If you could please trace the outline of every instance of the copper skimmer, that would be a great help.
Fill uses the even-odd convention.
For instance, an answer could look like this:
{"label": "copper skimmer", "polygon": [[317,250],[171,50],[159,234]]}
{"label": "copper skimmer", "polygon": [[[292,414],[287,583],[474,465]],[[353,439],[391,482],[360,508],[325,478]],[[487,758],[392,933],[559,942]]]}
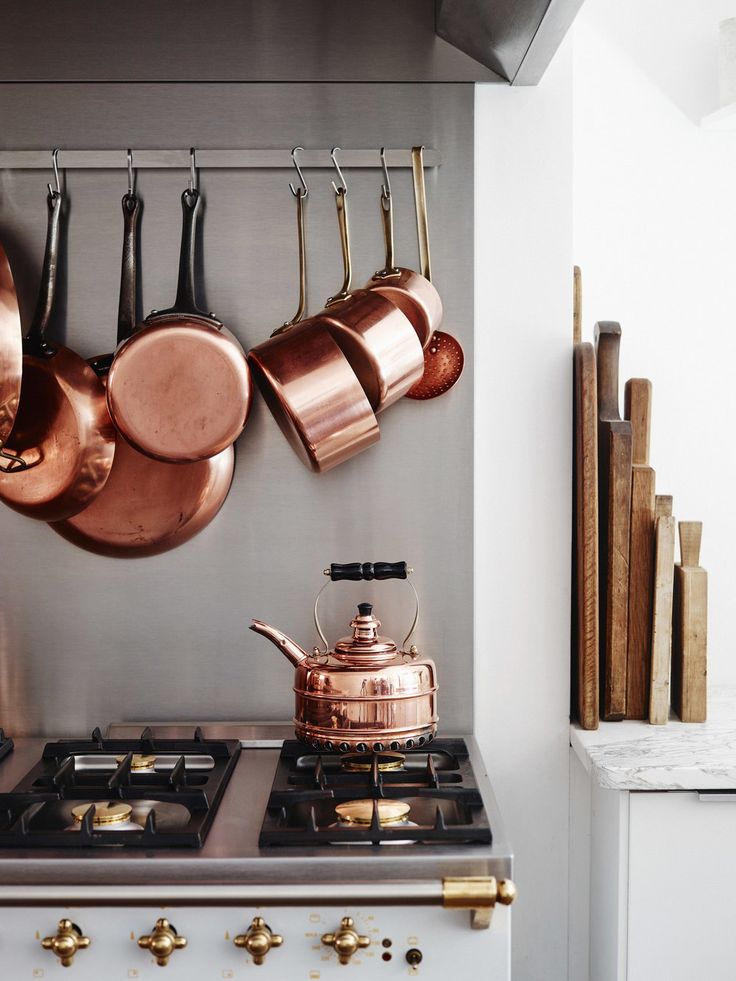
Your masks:
{"label": "copper skimmer", "polygon": [[1,244],[0,247],[0,469],[8,471],[26,468],[26,462],[16,454],[6,450],[4,446],[13,428],[20,399],[23,356],[22,334],[19,308],[16,290],[9,261]]}
{"label": "copper skimmer", "polygon": [[[443,331],[435,330],[425,350],[424,357],[424,373],[420,381],[407,393],[407,397],[418,400],[425,400],[435,398],[451,389],[458,380],[464,367],[464,353],[458,340],[453,336]],[[413,147],[412,152],[412,164],[421,272],[426,279],[431,281],[431,269],[425,182],[424,178],[423,147]]]}
{"label": "copper skimmer", "polygon": [[38,300],[32,323],[24,342],[21,394],[17,415],[6,448],[24,459],[27,466],[0,473],[0,500],[21,514],[46,521],[63,519],[80,512],[101,490],[109,476],[115,450],[115,433],[106,410],[104,389],[95,373],[85,360],[68,348],[47,339],[47,330],[52,314],[57,274],[62,198],[57,172],[57,188],[49,186],[47,239]]}
{"label": "copper skimmer", "polygon": [[[50,525],[58,534],[85,550],[113,557],[132,558],[163,553],[188,541],[212,520],[224,502],[231,484],[234,467],[234,448],[229,446],[214,457],[192,463],[176,464],[155,460],[139,452],[118,434],[115,455],[109,479],[102,490],[84,511],[66,520]],[[124,235],[118,322],[118,344],[133,334],[136,325],[137,263],[137,230],[140,207],[130,176],[128,193],[123,197]],[[103,380],[112,361],[112,355],[105,355],[91,362]]]}

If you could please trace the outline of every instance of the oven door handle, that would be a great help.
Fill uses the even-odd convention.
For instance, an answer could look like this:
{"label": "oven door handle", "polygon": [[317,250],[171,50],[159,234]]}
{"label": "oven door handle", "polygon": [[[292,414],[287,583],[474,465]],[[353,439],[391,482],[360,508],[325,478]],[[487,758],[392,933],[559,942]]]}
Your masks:
{"label": "oven door handle", "polygon": [[465,909],[471,911],[471,926],[477,929],[489,928],[495,904],[510,905],[516,896],[516,888],[510,879],[497,880],[494,876],[474,876],[425,881],[351,884],[337,883],[290,884],[146,885],[0,885],[0,906],[148,906],[159,907],[247,905],[256,907],[271,906],[333,906],[441,905],[449,909]]}

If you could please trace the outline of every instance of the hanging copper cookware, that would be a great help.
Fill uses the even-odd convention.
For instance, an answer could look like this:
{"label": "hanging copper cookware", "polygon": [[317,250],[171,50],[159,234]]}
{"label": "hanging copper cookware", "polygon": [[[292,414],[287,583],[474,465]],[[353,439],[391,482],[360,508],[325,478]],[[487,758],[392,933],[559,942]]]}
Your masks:
{"label": "hanging copper cookware", "polygon": [[136,449],[155,459],[177,463],[203,460],[213,456],[232,444],[245,427],[252,399],[252,387],[245,355],[235,336],[218,320],[197,308],[194,281],[195,238],[200,201],[192,155],[192,179],[189,187],[182,195],[183,223],[177,296],[173,307],[152,313],[135,333],[118,348],[108,375],[107,392],[108,409],[116,427]]}
{"label": "hanging copper cookware", "polygon": [[[231,445],[212,458],[191,463],[175,464],[155,460],[139,452],[118,435],[113,467],[105,487],[85,510],[70,519],[50,525],[58,534],[78,546],[95,553],[113,557],[132,558],[158,554],[179,546],[193,537],[213,519],[224,502],[231,484],[234,467],[234,449]],[[118,324],[118,345],[133,334],[136,325],[137,231],[140,203],[133,190],[131,177],[128,193],[123,197],[124,233]],[[112,360],[111,354],[93,360],[94,368],[104,380]]]}
{"label": "hanging copper cookware", "polygon": [[301,321],[306,305],[306,268],[304,244],[304,204],[308,191],[295,156],[298,148],[292,154],[301,183],[299,188],[290,187],[296,199],[299,242],[300,299],[296,316],[274,332],[271,338],[253,348],[248,356],[253,375],[271,412],[289,443],[304,464],[316,473],[326,472],[378,442],[380,433],[374,412],[352,368],[320,316]]}
{"label": "hanging copper cookware", "polygon": [[423,348],[427,347],[433,332],[441,326],[443,315],[442,301],[435,287],[424,275],[411,269],[396,266],[394,256],[393,202],[389,175],[385,157],[385,148],[381,147],[380,156],[384,179],[380,200],[385,250],[385,267],[376,272],[365,288],[382,294],[404,313],[416,331]]}
{"label": "hanging copper cookware", "polygon": [[96,374],[84,359],[68,348],[47,339],[47,330],[53,308],[57,271],[62,194],[57,180],[57,188],[49,186],[47,240],[38,302],[31,326],[23,344],[24,349],[20,401],[14,425],[6,444],[7,450],[23,458],[27,466],[0,473],[0,500],[21,514],[45,521],[63,519],[80,512],[98,493],[108,479],[115,450],[115,433],[106,409],[104,390]]}
{"label": "hanging copper cookware", "polygon": [[[421,658],[415,646],[408,646],[418,619],[418,598],[410,582],[416,605],[412,627],[400,649],[391,639],[379,635],[380,621],[375,618],[371,603],[361,603],[351,623],[352,634],[338,641],[330,651],[319,621],[318,606],[322,589],[315,602],[314,621],[323,646],[308,653],[281,631],[258,620],[253,620],[250,628],[270,640],[295,667],[295,709],[294,722],[296,737],[319,749],[364,753],[408,749],[431,742],[437,727],[437,677],[434,662]],[[405,562],[333,564],[324,572],[333,581],[345,580],[406,579],[410,572]]]}
{"label": "hanging copper cookware", "polygon": [[[423,350],[416,331],[407,315],[390,299],[378,292],[366,289],[351,292],[352,267],[351,263],[347,201],[348,188],[335,156],[339,146],[332,149],[332,159],[340,181],[339,186],[333,182],[343,261],[343,285],[336,295],[328,299],[325,310],[320,314],[357,376],[375,412],[380,412],[404,396],[421,377],[424,369]],[[407,294],[402,297],[405,306],[419,308],[411,296]]]}
{"label": "hanging copper cookware", "polygon": [[25,467],[25,462],[20,457],[4,448],[14,424],[20,399],[23,355],[23,343],[18,299],[9,261],[4,249],[0,243],[0,470],[8,471]]}

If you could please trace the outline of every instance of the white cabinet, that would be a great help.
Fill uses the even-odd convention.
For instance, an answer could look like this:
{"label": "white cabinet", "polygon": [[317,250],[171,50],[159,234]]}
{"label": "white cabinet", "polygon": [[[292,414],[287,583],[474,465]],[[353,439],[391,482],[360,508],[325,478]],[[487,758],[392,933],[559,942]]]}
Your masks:
{"label": "white cabinet", "polygon": [[732,981],[736,976],[736,794],[723,791],[643,791],[602,787],[573,752],[571,756],[570,885],[570,981]]}

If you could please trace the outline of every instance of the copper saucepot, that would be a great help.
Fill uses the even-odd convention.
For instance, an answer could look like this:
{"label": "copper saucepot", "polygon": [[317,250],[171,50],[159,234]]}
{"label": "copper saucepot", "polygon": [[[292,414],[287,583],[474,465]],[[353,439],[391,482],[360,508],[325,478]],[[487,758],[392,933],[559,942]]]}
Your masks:
{"label": "copper saucepot", "polygon": [[[406,647],[418,620],[418,599],[412,627],[401,649],[390,639],[379,635],[380,622],[375,618],[371,604],[361,603],[351,623],[352,635],[341,639],[329,651],[318,618],[319,594],[315,606],[315,624],[326,649],[315,648],[311,655],[279,630],[258,620],[252,620],[251,629],[268,638],[295,666],[295,732],[297,737],[315,748],[346,753],[409,749],[425,745],[433,739],[437,725],[437,677],[434,662],[420,657],[416,647]],[[405,562],[334,564],[324,572],[333,580],[407,579],[410,572]]]}

